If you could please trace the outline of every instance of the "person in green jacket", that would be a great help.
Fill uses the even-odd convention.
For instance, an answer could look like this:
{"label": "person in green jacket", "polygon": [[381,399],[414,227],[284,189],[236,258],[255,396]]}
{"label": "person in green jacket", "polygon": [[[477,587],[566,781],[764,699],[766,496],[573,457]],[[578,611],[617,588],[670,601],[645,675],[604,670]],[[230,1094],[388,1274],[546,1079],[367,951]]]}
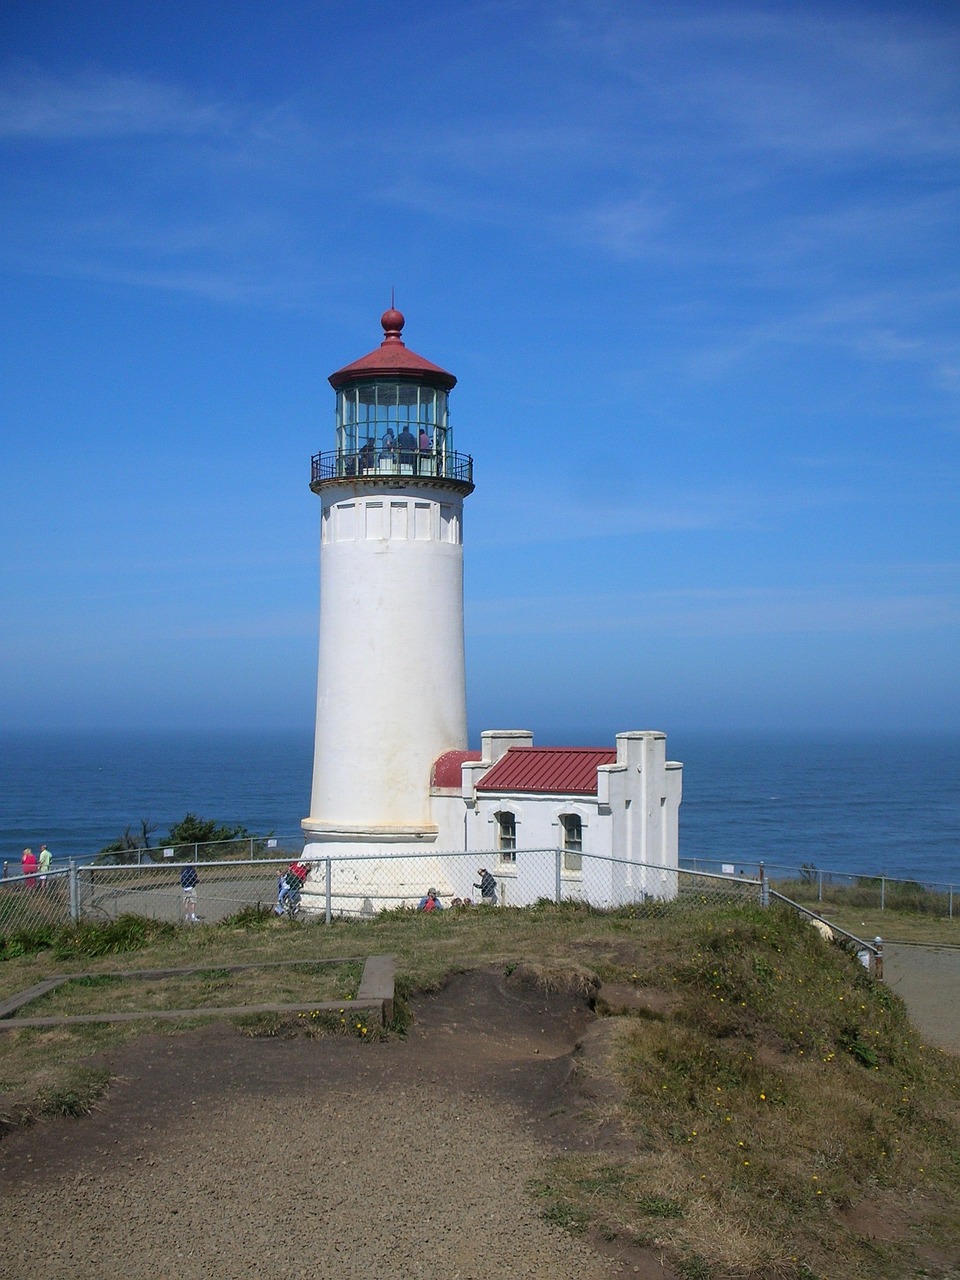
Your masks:
{"label": "person in green jacket", "polygon": [[41,844],[38,860],[38,867],[40,883],[40,888],[45,888],[47,883],[47,879],[52,863],[52,856],[46,844]]}

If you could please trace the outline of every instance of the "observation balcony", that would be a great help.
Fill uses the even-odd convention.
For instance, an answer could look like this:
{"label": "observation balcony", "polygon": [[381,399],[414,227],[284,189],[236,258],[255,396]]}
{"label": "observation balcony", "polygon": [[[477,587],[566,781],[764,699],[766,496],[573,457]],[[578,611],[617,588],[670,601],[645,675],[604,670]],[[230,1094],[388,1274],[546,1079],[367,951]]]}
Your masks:
{"label": "observation balcony", "polygon": [[438,482],[445,487],[456,487],[466,495],[474,489],[472,456],[449,450],[438,452],[399,448],[378,451],[366,445],[356,450],[333,450],[312,455],[311,489],[316,492],[330,484],[362,481],[367,479],[392,481],[398,485],[409,482],[411,478],[426,484]]}

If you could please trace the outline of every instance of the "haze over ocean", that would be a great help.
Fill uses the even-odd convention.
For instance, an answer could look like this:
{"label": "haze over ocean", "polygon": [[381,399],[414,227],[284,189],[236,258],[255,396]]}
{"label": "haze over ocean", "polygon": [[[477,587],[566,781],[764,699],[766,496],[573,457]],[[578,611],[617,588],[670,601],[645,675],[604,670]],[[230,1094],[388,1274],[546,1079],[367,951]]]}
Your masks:
{"label": "haze over ocean", "polygon": [[[751,873],[759,860],[794,867],[811,862],[819,867],[960,885],[960,735],[837,736],[668,734],[668,756],[684,762],[684,799],[681,807],[680,854],[684,866],[694,859],[722,859]],[[48,843],[56,858],[87,859],[129,827],[137,833],[142,818],[157,826],[154,844],[188,811],[229,824],[240,823],[256,834],[299,835],[299,821],[308,812],[312,762],[312,732],[0,734],[0,852],[16,871],[23,847]]]}

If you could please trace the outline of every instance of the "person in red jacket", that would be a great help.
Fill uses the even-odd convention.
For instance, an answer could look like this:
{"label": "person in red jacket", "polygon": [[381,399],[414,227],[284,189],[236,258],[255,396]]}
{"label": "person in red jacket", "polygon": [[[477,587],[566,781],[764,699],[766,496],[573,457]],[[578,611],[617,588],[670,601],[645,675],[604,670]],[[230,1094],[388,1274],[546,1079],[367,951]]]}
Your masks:
{"label": "person in red jacket", "polygon": [[37,883],[36,877],[36,873],[38,869],[38,860],[30,848],[24,849],[21,861],[23,875],[28,878],[25,881],[25,887],[29,889],[35,888]]}
{"label": "person in red jacket", "polygon": [[309,865],[299,860],[291,863],[287,871],[283,876],[280,883],[277,902],[274,909],[277,915],[282,915],[288,898],[295,894],[294,902],[298,899],[310,870]]}

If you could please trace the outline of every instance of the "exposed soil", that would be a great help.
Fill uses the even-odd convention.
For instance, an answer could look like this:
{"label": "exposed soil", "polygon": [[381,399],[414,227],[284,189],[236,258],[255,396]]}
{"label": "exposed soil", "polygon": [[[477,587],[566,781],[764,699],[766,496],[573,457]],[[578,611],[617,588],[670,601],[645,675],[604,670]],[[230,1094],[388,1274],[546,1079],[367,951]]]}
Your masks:
{"label": "exposed soil", "polygon": [[912,1021],[930,1043],[953,1053],[960,1053],[960,946],[921,946],[899,943],[887,943],[884,948],[884,981],[889,988],[905,1000]]}
{"label": "exposed soil", "polygon": [[606,1043],[595,1033],[574,1048],[592,1020],[587,993],[544,994],[520,979],[486,971],[456,976],[439,994],[418,1001],[409,1036],[371,1044],[348,1038],[249,1039],[225,1024],[175,1037],[146,1036],[111,1055],[106,1063],[118,1079],[98,1112],[79,1120],[40,1123],[0,1142],[0,1194],[4,1208],[0,1276],[38,1280],[236,1280],[240,1277],[277,1277],[481,1280],[504,1277],[600,1280],[631,1275],[646,1280],[675,1280],[652,1251],[572,1237],[544,1220],[526,1187],[552,1153],[573,1148],[615,1148],[620,1138],[587,1121],[573,1055],[604,1055]]}

